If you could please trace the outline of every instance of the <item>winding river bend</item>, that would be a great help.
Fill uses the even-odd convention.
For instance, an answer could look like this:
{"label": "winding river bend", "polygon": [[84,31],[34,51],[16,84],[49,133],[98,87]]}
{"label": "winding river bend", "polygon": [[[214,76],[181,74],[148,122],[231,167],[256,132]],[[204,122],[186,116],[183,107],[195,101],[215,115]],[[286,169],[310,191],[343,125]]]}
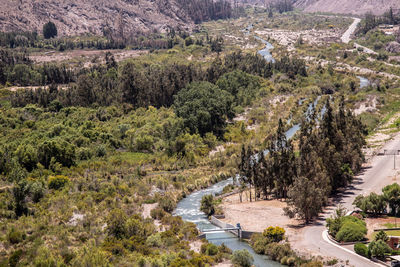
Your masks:
{"label": "winding river bend", "polygon": [[[205,214],[200,209],[202,196],[211,194],[214,195],[220,194],[225,186],[234,182],[232,177],[217,183],[207,188],[193,193],[180,201],[177,205],[177,207],[174,212],[174,215],[181,216],[183,220],[195,223],[199,230],[214,229],[220,229],[219,227],[212,225]],[[282,266],[280,263],[270,260],[267,256],[256,254],[252,248],[245,242],[241,241],[234,235],[228,232],[223,231],[219,232],[206,233],[206,239],[210,242],[220,246],[223,243],[233,251],[245,249],[248,250],[254,259],[254,266],[259,267],[275,267]],[[265,44],[265,48],[258,51],[258,53],[264,57],[268,62],[275,62],[275,60],[272,56],[270,50],[274,48],[269,42],[257,36],[253,36],[264,44]],[[300,128],[300,124],[294,124],[286,133],[287,140],[288,139],[292,138]],[[315,101],[308,106],[308,111],[306,115],[311,111],[312,107],[318,103],[320,96]],[[253,25],[249,25],[245,30],[248,35]],[[304,99],[302,99],[299,105],[303,103]],[[264,151],[265,155],[269,151]],[[324,110],[320,111],[323,115]]]}

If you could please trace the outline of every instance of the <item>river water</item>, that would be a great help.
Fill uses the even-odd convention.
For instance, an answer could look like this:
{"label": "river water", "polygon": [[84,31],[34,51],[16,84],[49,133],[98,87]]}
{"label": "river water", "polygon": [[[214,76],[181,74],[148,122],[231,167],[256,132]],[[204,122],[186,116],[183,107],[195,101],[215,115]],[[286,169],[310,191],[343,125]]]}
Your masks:
{"label": "river water", "polygon": [[361,89],[369,86],[370,85],[370,81],[366,78],[361,76],[355,76],[359,79],[360,83],[360,87]]}
{"label": "river water", "polygon": [[[229,178],[202,190],[194,192],[179,202],[175,211],[174,210],[174,215],[181,216],[183,220],[195,223],[200,230],[209,229],[219,229],[218,227],[211,224],[205,214],[200,211],[200,206],[201,200],[204,195],[212,194],[215,195],[221,193],[225,186],[233,183],[233,178]],[[248,250],[254,259],[254,265],[257,267],[272,267],[283,266],[280,264],[270,260],[265,256],[256,254],[252,248],[245,242],[240,241],[236,236],[228,232],[220,231],[222,232],[206,233],[206,239],[210,242],[220,246],[223,243],[233,251],[245,249]]]}
{"label": "river water", "polygon": [[[177,205],[177,207],[174,212],[174,215],[181,216],[183,220],[195,223],[200,231],[208,229],[220,229],[219,227],[212,225],[205,214],[200,209],[202,196],[211,194],[214,195],[220,194],[225,186],[234,182],[232,177],[217,183],[203,190],[197,191],[182,199]],[[244,249],[248,250],[254,259],[254,265],[257,267],[273,267],[282,266],[280,263],[269,260],[267,256],[256,254],[254,251],[246,242],[241,241],[234,235],[228,232],[221,231],[221,232],[206,233],[206,239],[210,242],[220,246],[223,242],[228,247],[234,251]],[[300,128],[300,124],[294,124],[285,134],[287,139],[291,139]],[[319,95],[314,102],[310,103],[307,109],[306,116],[310,113],[313,107],[317,105],[317,104],[320,99]],[[324,107],[321,111],[321,117],[325,111]],[[268,150],[264,150],[264,154],[268,154]],[[299,103],[303,104],[304,99]],[[259,154],[255,155],[257,159]]]}
{"label": "river water", "polygon": [[[221,229],[216,226],[212,225],[205,214],[200,209],[202,196],[211,194],[214,195],[220,194],[225,186],[234,182],[232,177],[217,183],[203,190],[197,191],[182,199],[177,205],[177,207],[174,212],[174,215],[181,216],[183,220],[195,223],[200,231],[207,229]],[[259,267],[274,267],[283,266],[279,263],[271,260],[269,260],[267,256],[256,254],[252,248],[245,242],[241,241],[234,235],[228,232],[223,231],[219,232],[206,233],[206,239],[210,242],[220,246],[223,243],[233,251],[245,249],[248,250],[254,259],[254,266]],[[268,62],[276,62],[270,51],[274,48],[272,44],[257,36],[253,36],[258,40],[265,44],[265,48],[258,51],[258,53],[264,57]],[[294,124],[286,133],[287,139],[291,139],[300,128],[300,124]],[[311,111],[312,107],[318,103],[320,97],[316,97],[318,98],[312,103],[308,107],[306,115]],[[245,30],[246,34],[249,34],[254,25],[250,24]],[[300,106],[305,99],[301,99],[299,103]],[[264,154],[268,153],[267,149]]]}

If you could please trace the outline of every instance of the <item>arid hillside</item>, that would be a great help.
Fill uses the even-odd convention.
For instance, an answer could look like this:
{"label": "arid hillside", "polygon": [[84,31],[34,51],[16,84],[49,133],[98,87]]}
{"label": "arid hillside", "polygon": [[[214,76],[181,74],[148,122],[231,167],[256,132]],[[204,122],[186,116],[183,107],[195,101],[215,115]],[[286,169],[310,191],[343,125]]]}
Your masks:
{"label": "arid hillside", "polygon": [[0,0],[0,31],[6,31],[27,30],[41,32],[43,24],[51,20],[57,25],[59,35],[76,35],[84,33],[103,34],[104,31],[111,31],[128,35],[132,33],[143,32],[150,32],[156,29],[163,32],[168,26],[175,27],[179,26],[183,29],[188,29],[192,28],[194,24],[188,15],[179,5],[175,0],[158,0],[154,1],[148,0],[87,0],[83,1],[77,0],[66,0],[62,1],[50,0]]}
{"label": "arid hillside", "polygon": [[366,13],[371,12],[377,15],[383,14],[386,11],[391,7],[394,8],[400,8],[400,0],[297,0],[295,5],[299,8],[303,9],[307,12],[326,12],[344,14],[348,14],[361,15]]}

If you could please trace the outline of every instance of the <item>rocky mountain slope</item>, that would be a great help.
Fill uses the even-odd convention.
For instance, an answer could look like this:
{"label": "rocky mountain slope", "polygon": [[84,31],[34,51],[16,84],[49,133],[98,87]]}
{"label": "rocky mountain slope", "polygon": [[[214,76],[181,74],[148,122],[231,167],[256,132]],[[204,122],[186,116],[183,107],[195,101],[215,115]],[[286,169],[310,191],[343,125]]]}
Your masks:
{"label": "rocky mountain slope", "polygon": [[43,24],[51,20],[57,25],[59,35],[78,35],[84,33],[103,34],[104,31],[110,30],[127,35],[140,32],[151,32],[155,29],[161,31],[165,31],[168,26],[175,27],[180,27],[186,30],[192,28],[194,24],[190,18],[175,0],[74,0],[65,0],[61,1],[53,0],[0,0],[0,31],[13,31],[20,30],[41,32]]}
{"label": "rocky mountain slope", "polygon": [[399,9],[400,7],[400,0],[297,0],[295,4],[298,8],[304,9],[304,11],[309,12],[326,12],[342,14],[348,14],[361,15],[366,13],[371,12],[377,15],[381,15],[391,7]]}

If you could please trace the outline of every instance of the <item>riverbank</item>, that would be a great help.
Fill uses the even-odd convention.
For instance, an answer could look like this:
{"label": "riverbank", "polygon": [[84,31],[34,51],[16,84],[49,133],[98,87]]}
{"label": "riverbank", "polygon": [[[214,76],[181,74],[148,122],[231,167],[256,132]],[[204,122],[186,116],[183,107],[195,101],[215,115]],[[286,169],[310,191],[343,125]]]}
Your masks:
{"label": "riverbank", "polygon": [[287,206],[284,201],[276,200],[261,200],[253,202],[249,202],[244,195],[243,198],[244,202],[240,202],[239,193],[223,198],[220,208],[221,207],[226,218],[220,220],[230,224],[236,225],[236,223],[240,223],[241,227],[245,230],[257,232],[263,232],[266,227],[273,226],[279,226],[285,228],[287,238],[291,241],[294,241],[300,230],[298,229],[302,227],[302,221],[295,219],[289,219],[283,212],[283,208]]}

